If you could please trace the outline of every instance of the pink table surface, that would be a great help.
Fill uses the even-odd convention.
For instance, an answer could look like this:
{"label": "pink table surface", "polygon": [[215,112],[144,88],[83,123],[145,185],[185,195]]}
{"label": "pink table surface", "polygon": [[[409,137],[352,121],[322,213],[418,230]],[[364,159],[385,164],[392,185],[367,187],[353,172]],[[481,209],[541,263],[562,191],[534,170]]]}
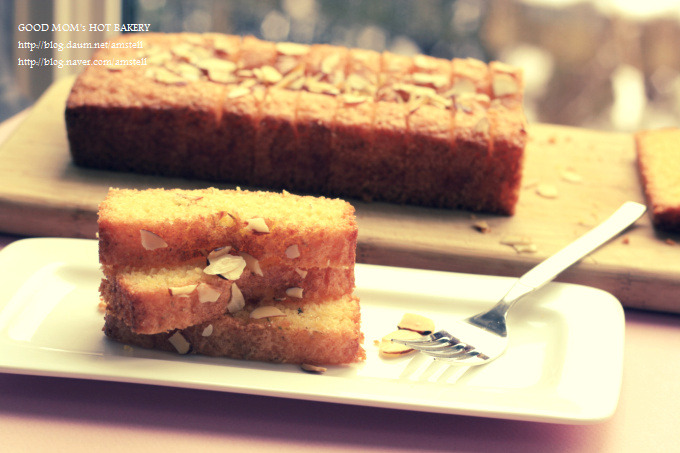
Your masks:
{"label": "pink table surface", "polygon": [[[680,316],[675,315],[627,310],[623,383],[618,409],[610,420],[596,425],[574,426],[423,413],[205,391],[119,383],[7,374],[0,373],[0,450],[10,452],[56,451],[195,451],[203,453],[215,451],[362,451],[567,452],[680,452],[680,437],[677,430],[680,417]],[[0,144],[21,119],[21,115],[0,124]],[[0,248],[18,238],[0,234]]]}

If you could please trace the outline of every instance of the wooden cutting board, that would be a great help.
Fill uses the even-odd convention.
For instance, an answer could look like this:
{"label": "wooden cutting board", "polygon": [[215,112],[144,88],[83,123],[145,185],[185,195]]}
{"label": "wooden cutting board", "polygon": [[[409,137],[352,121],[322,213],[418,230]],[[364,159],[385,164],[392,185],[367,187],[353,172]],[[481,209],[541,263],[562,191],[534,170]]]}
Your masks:
{"label": "wooden cutting board", "polygon": [[[456,211],[354,201],[359,225],[358,262],[504,276],[519,276],[536,264],[585,232],[628,200],[643,202],[644,198],[635,164],[635,151],[632,135],[537,124],[530,126],[522,193],[515,217],[503,217]],[[73,79],[67,78],[56,82],[35,105],[29,115],[0,149],[0,231],[22,235],[95,238],[97,206],[110,187],[135,187],[196,188],[209,186],[234,187],[202,182],[90,170],[74,167],[70,160],[63,119],[65,101]],[[560,276],[559,281],[583,284],[612,292],[626,307],[631,307],[680,313],[680,237],[654,231],[646,215],[629,231]],[[528,236],[538,249],[535,253],[518,253],[511,247],[500,243],[508,235]],[[537,193],[538,184],[549,184],[557,190],[556,198],[546,198]],[[474,228],[474,222],[485,220],[491,231],[483,233]],[[582,179],[574,182],[574,174]]]}

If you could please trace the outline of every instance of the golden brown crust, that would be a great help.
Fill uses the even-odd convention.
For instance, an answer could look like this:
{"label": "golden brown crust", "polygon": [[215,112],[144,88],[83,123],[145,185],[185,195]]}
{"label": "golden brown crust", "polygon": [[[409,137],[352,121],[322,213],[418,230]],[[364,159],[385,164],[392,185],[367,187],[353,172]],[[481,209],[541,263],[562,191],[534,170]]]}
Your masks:
{"label": "golden brown crust", "polygon": [[638,165],[653,222],[656,227],[663,230],[675,232],[680,232],[680,129],[673,128],[659,130],[641,131],[635,134]]}
{"label": "golden brown crust", "polygon": [[[143,49],[122,51],[105,48],[95,58],[147,58],[147,65],[113,69],[92,65],[76,80],[66,107],[67,130],[74,162],[87,167],[204,179],[261,187],[305,191],[349,197],[513,214],[518,195],[526,133],[521,105],[523,85],[521,71],[498,62],[487,64],[471,59],[444,60],[420,55],[413,57],[326,45],[304,45],[265,42],[249,36],[243,38],[216,34],[145,34]],[[470,113],[464,97],[477,94],[484,100]],[[425,152],[419,160],[419,146],[434,143],[440,151]],[[221,72],[211,69],[215,61],[232,66]],[[441,139],[447,129],[451,139],[447,144]],[[425,117],[437,125],[422,127]],[[479,157],[492,150],[493,159]],[[442,112],[426,112],[434,107]]]}

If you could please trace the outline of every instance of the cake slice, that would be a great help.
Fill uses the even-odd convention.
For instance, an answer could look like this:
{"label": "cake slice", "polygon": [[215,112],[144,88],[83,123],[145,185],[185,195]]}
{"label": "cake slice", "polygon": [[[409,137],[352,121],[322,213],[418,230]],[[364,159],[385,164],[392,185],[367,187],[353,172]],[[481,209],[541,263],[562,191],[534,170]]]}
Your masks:
{"label": "cake slice", "polygon": [[111,189],[99,208],[99,255],[101,264],[106,268],[121,266],[165,266],[203,257],[212,250],[231,245],[235,251],[248,254],[258,260],[270,258],[282,260],[302,269],[333,267],[354,267],[358,232],[353,207],[343,200],[326,198],[241,190],[219,190],[210,188],[201,190],[174,190],[152,189],[141,191],[126,189]]}
{"label": "cake slice", "polygon": [[184,329],[152,335],[137,334],[119,318],[110,314],[106,315],[104,331],[107,336],[122,343],[184,354],[189,352],[212,356],[223,356],[233,358],[286,363],[328,365],[353,363],[365,360],[365,352],[362,347],[363,337],[360,328],[360,310],[358,301],[354,296],[347,295],[338,299],[309,304],[302,307],[281,302],[250,304],[232,316],[227,315]]}
{"label": "cake slice", "polygon": [[680,232],[680,129],[673,128],[659,130],[641,131],[635,135],[637,150],[638,164],[653,223],[659,229],[675,232]]}
{"label": "cake slice", "polygon": [[246,266],[238,275],[232,275],[233,281],[205,273],[206,261],[200,260],[165,268],[125,268],[109,274],[101,281],[100,292],[109,313],[125,322],[134,333],[151,334],[185,328],[242,309],[244,304],[255,304],[265,301],[287,302],[303,306],[309,303],[317,303],[351,294],[354,289],[353,268],[316,268],[305,270],[280,263],[254,264],[250,258],[242,263]]}

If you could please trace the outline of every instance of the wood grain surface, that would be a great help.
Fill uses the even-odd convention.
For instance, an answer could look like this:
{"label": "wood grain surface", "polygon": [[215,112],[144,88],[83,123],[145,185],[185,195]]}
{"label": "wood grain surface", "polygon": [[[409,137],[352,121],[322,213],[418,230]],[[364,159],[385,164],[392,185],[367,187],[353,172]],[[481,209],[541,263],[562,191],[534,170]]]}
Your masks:
{"label": "wood grain surface", "polygon": [[[350,200],[356,208],[359,227],[358,262],[491,275],[518,276],[583,233],[609,215],[627,200],[645,202],[635,162],[635,151],[632,136],[628,134],[592,131],[551,125],[530,125],[522,193],[515,217],[508,217]],[[65,101],[73,79],[65,78],[56,82],[35,105],[31,112],[0,149],[0,231],[21,235],[95,238],[97,206],[110,187],[135,187],[196,188],[210,186],[229,188],[234,186],[195,181],[90,170],[73,166],[69,155],[63,119]],[[644,216],[635,226],[564,273],[556,280],[592,286],[611,292],[627,307],[680,313],[680,237],[653,230],[648,216]],[[537,249],[534,253],[520,253],[500,241],[511,235],[528,236]],[[554,199],[541,196],[537,190],[543,183],[557,190]],[[486,233],[478,231],[473,225],[484,220],[490,228]]]}

